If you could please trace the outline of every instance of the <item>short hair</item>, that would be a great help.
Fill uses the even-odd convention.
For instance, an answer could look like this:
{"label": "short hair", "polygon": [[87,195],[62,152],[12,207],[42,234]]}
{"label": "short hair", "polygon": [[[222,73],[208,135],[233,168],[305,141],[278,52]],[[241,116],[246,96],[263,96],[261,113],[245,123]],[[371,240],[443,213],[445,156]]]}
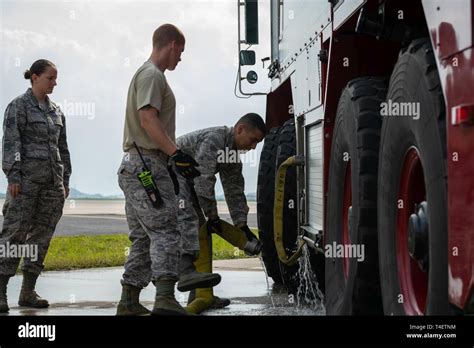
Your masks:
{"label": "short hair", "polygon": [[238,120],[235,126],[239,125],[240,124],[244,124],[253,129],[257,129],[261,131],[265,137],[267,132],[267,128],[264,121],[261,116],[255,113],[247,113]]}
{"label": "short hair", "polygon": [[56,68],[56,66],[51,61],[44,59],[40,59],[35,61],[29,69],[24,72],[24,79],[29,79],[32,83],[32,75],[35,74],[39,76],[40,75],[44,73],[49,67]]}
{"label": "short hair", "polygon": [[175,26],[171,24],[163,24],[154,31],[152,42],[154,47],[159,49],[165,46],[172,41],[176,41],[177,44],[185,45],[185,38],[183,32]]}

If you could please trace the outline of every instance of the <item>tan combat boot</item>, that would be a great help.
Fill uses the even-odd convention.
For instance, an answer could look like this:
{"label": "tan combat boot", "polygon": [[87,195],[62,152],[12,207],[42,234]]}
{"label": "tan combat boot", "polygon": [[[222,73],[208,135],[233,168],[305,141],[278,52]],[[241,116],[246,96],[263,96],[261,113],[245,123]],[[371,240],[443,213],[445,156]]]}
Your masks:
{"label": "tan combat boot", "polygon": [[36,282],[39,275],[25,271],[23,273],[23,281],[18,304],[22,306],[37,308],[48,308],[49,304],[47,300],[42,298],[36,293],[35,288]]}
{"label": "tan combat boot", "polygon": [[177,301],[174,296],[170,295],[165,296],[161,295],[156,295],[155,300],[154,309],[153,307],[152,315],[168,315],[173,316],[188,315],[188,313]]}
{"label": "tan combat boot", "polygon": [[161,279],[154,282],[156,289],[155,303],[152,311],[152,315],[168,315],[173,316],[184,315],[188,315],[187,311],[181,306],[175,298],[174,293],[175,280],[169,279]]}
{"label": "tan combat boot", "polygon": [[133,316],[150,315],[151,312],[149,310],[139,303],[139,295],[142,289],[126,284],[122,284],[122,293],[120,301],[117,308],[116,316]]}

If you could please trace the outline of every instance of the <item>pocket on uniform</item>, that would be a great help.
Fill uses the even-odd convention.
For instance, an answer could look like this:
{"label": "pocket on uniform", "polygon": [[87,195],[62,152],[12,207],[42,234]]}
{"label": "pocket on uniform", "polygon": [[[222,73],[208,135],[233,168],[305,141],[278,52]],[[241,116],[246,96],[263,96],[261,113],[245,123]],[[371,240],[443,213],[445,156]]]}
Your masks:
{"label": "pocket on uniform", "polygon": [[124,164],[121,164],[118,169],[117,174],[119,175],[123,173],[125,169],[125,168]]}
{"label": "pocket on uniform", "polygon": [[63,127],[63,123],[62,120],[61,115],[55,112],[51,115],[51,118],[54,124],[58,127]]}
{"label": "pocket on uniform", "polygon": [[40,112],[36,113],[37,112],[33,112],[28,115],[27,127],[26,125],[25,129],[25,133],[33,139],[40,139],[42,140],[48,137],[48,124],[46,119],[44,115]]}
{"label": "pocket on uniform", "polygon": [[48,160],[49,158],[49,149],[48,144],[40,143],[42,144],[34,143],[31,143],[27,144],[23,144],[24,156],[25,158],[34,159]]}
{"label": "pocket on uniform", "polygon": [[62,127],[63,127],[63,123],[60,115],[54,113],[51,117],[52,120],[54,125],[55,137],[56,141],[59,141],[59,139]]}
{"label": "pocket on uniform", "polygon": [[21,174],[22,180],[27,180],[31,182],[38,183],[43,183],[48,182],[51,178],[51,168],[49,160],[42,159],[30,158],[21,162]]}
{"label": "pocket on uniform", "polygon": [[139,172],[140,168],[139,168],[133,164],[129,161],[125,161],[125,159],[121,164],[117,172],[118,175],[135,175]]}

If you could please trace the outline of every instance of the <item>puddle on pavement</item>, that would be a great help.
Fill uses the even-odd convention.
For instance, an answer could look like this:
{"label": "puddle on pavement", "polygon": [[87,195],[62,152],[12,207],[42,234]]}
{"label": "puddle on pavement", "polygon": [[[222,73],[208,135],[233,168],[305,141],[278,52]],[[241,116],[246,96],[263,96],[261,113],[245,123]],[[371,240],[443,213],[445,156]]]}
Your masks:
{"label": "puddle on pavement", "polygon": [[[29,315],[35,316],[68,315],[78,316],[87,315],[99,315],[111,316],[115,315],[117,303],[120,297],[120,285],[119,280],[123,271],[122,267],[107,269],[86,270],[62,272],[45,272],[42,276],[37,287],[42,296],[49,299],[51,304],[48,309],[33,309],[18,307],[16,301],[22,281],[21,277],[14,277],[9,284],[10,313],[6,315],[16,316]],[[222,282],[213,289],[216,296],[231,299],[231,305],[223,309],[206,311],[203,315],[239,315],[262,316],[324,315],[324,308],[316,305],[307,307],[290,302],[286,288],[282,285],[272,283],[265,272],[247,271],[227,271],[223,270],[218,272],[222,275]],[[151,284],[140,293],[141,304],[152,310],[155,292],[154,288]],[[311,286],[313,279],[308,268],[303,263],[303,278],[306,286],[317,295],[319,290]],[[176,293],[178,301],[185,307],[188,293]]]}

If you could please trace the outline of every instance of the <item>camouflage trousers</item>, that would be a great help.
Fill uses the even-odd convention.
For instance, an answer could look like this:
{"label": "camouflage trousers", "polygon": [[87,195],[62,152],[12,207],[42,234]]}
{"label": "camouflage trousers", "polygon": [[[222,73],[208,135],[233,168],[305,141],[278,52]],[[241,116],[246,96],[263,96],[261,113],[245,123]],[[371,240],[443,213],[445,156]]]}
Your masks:
{"label": "camouflage trousers", "polygon": [[178,280],[179,275],[180,243],[181,235],[178,228],[176,199],[173,184],[167,168],[167,158],[163,155],[152,155],[144,154],[143,157],[148,168],[152,173],[159,192],[164,204],[158,208],[154,207],[137,176],[142,170],[143,166],[139,155],[126,153],[118,171],[119,185],[124,193],[126,202],[125,209],[130,232],[129,237],[132,243],[125,266],[125,271],[122,278],[122,284],[127,284],[141,288],[146,287],[150,282],[165,277]]}
{"label": "camouflage trousers", "polygon": [[178,223],[181,234],[181,245],[182,253],[191,255],[195,260],[199,255],[199,233],[200,219],[197,212],[200,208],[196,205],[191,192],[191,188],[194,184],[192,180],[187,180],[178,174],[177,176],[179,184],[179,192],[177,204],[178,204]]}
{"label": "camouflage trousers", "polygon": [[[44,260],[57,224],[61,218],[65,199],[63,183],[49,184],[38,184],[22,178],[21,187],[21,193],[14,199],[8,192],[3,208],[4,221],[0,239],[0,246],[4,251],[8,250],[9,257],[0,257],[0,275],[7,275],[12,276],[16,273],[21,257],[16,256],[25,256],[21,270],[36,274],[40,274],[44,267]],[[14,255],[12,250],[16,250]]]}

